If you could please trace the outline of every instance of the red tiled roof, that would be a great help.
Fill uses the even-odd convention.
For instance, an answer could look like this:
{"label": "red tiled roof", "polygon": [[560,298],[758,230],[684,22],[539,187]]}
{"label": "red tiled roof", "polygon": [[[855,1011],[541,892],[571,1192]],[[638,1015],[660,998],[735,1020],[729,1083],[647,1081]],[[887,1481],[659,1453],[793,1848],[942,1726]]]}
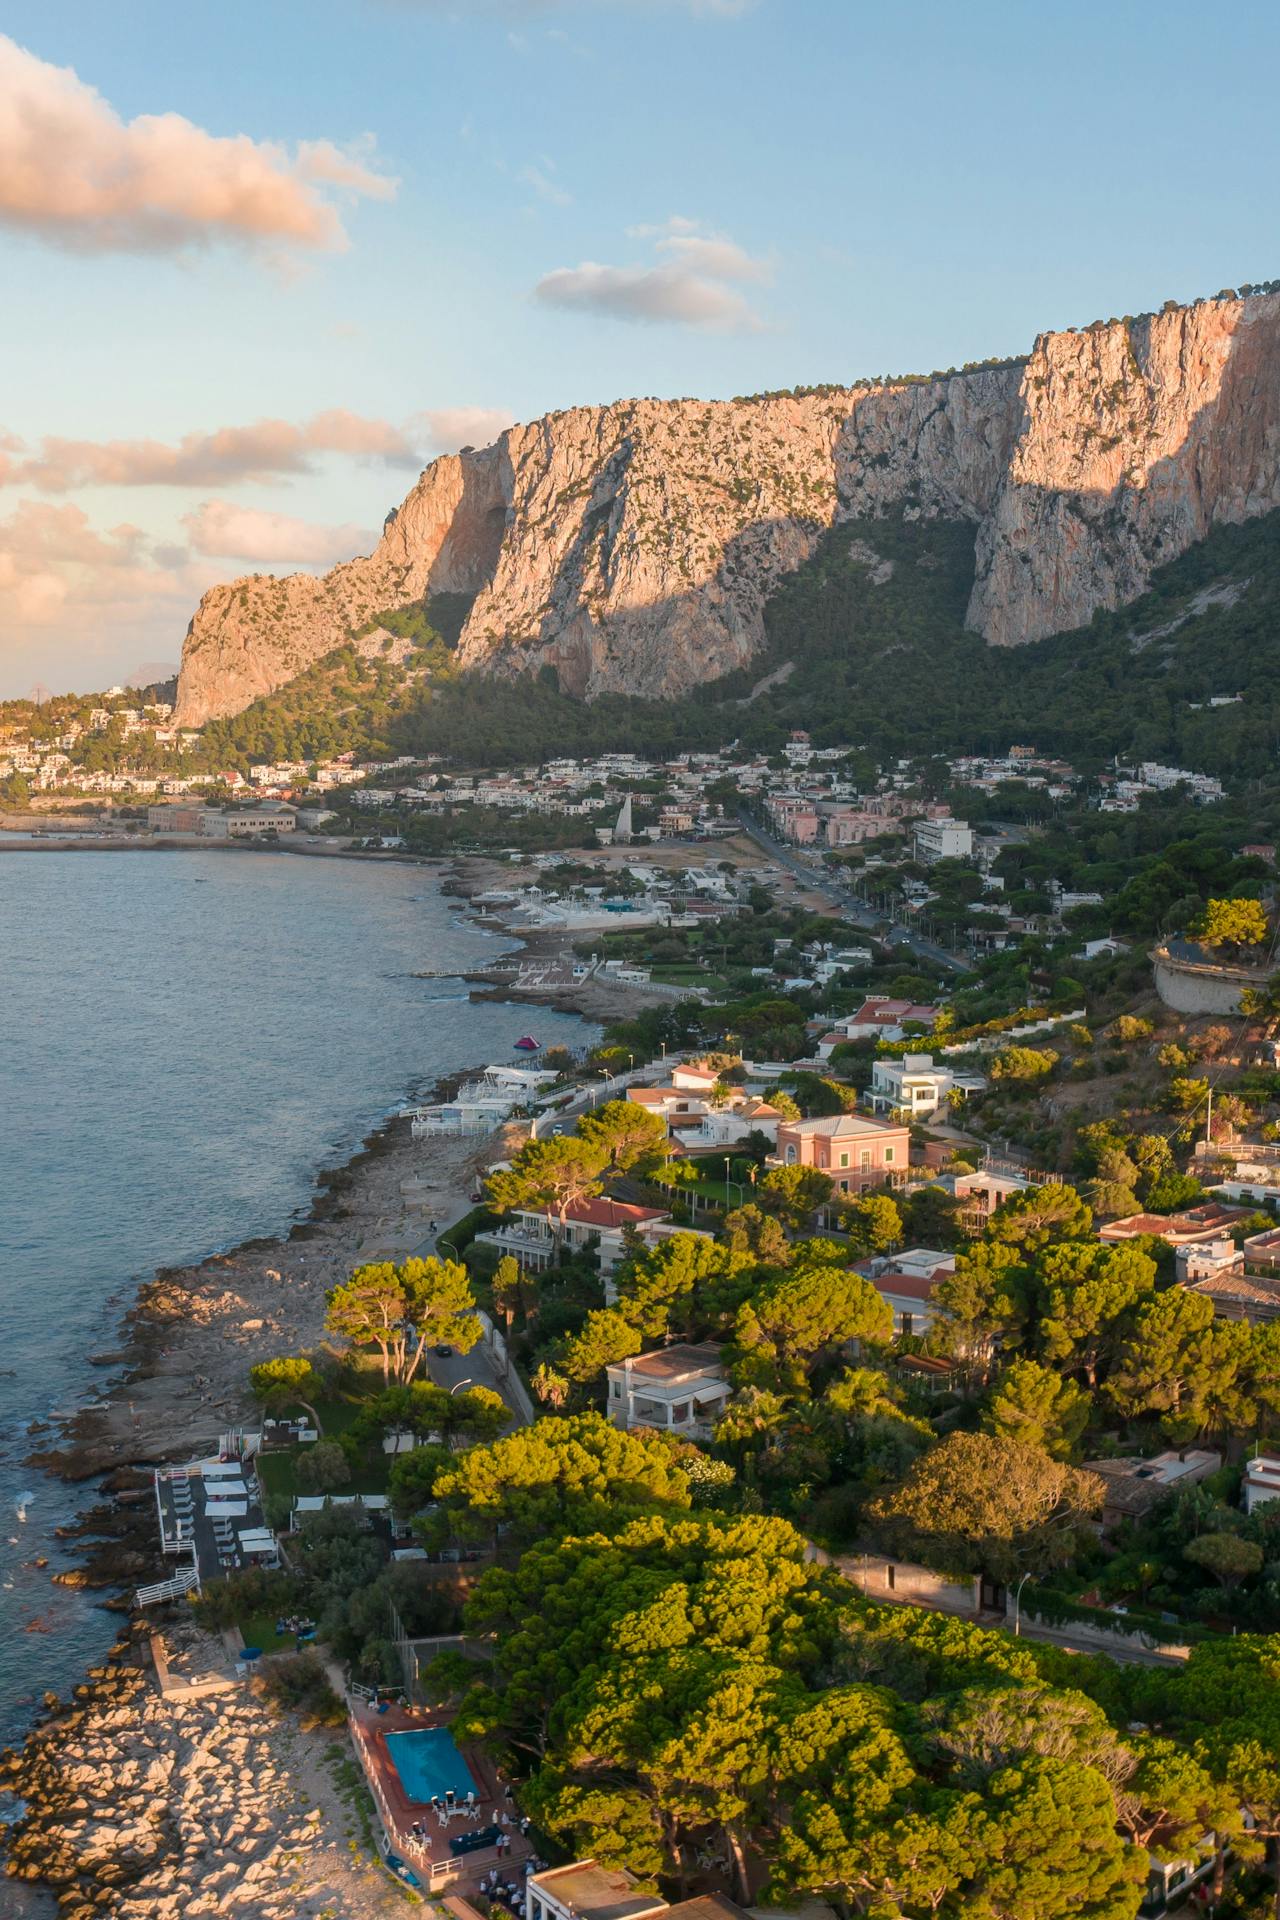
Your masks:
{"label": "red tiled roof", "polygon": [[872,1283],[878,1291],[885,1295],[897,1296],[924,1301],[930,1300],[937,1279],[941,1276],[937,1273],[928,1277],[895,1272],[882,1273],[873,1279]]}
{"label": "red tiled roof", "polygon": [[602,1228],[634,1226],[667,1219],[669,1215],[666,1209],[649,1208],[617,1201],[607,1197],[596,1197],[573,1205],[567,1210],[566,1219],[573,1224]]}

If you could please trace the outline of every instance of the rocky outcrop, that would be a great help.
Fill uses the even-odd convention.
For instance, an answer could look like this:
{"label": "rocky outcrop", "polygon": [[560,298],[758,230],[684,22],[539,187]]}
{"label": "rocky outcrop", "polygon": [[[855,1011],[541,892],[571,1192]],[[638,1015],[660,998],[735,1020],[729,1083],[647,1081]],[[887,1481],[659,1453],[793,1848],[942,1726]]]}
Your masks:
{"label": "rocky outcrop", "polygon": [[968,623],[995,644],[1013,645],[1085,625],[1096,609],[1122,606],[1146,590],[1153,569],[1182,553],[1218,523],[1240,521],[1280,506],[1280,294],[1210,302],[1084,331],[1041,336],[1026,367],[1021,390],[1026,417],[992,512],[979,521],[976,580]]}
{"label": "rocky outcrop", "polygon": [[193,1920],[196,1915],[233,1920],[294,1920],[294,1916],[326,1914],[334,1920],[378,1920],[404,1910],[402,1898],[383,1872],[357,1850],[352,1822],[328,1762],[336,1752],[333,1732],[307,1733],[227,1673],[221,1691],[202,1692],[203,1680],[184,1689],[179,1682],[191,1664],[209,1668],[223,1651],[220,1641],[202,1652],[196,1630],[178,1626],[171,1637],[170,1691],[162,1693],[139,1634],[130,1632],[65,1705],[46,1694],[47,1716],[20,1751],[0,1754],[0,1793],[14,1795],[18,1815],[5,1837],[10,1894],[0,1889],[0,1913],[9,1914],[22,1884],[40,1884],[56,1893],[61,1920],[90,1920],[107,1913],[121,1920]]}
{"label": "rocky outcrop", "polygon": [[434,461],[394,516],[375,552],[317,578],[254,576],[205,595],[184,645],[177,718],[184,725],[235,711],[297,674],[384,610],[445,591],[475,595],[458,647],[463,665],[503,673],[554,665],[565,688],[587,697],[612,690],[669,698],[745,663],[763,642],[762,606],[781,577],[807,559],[823,531],[839,519],[874,517],[892,509],[973,522],[978,566],[968,623],[995,644],[1016,644],[1076,625],[1143,592],[1152,571],[1224,520],[1239,520],[1280,504],[1280,294],[1177,307],[1154,317],[1041,337],[1027,362],[911,382],[712,403],[641,401],[561,412],[507,432],[490,448]]}
{"label": "rocky outcrop", "polygon": [[301,573],[283,578],[259,573],[210,590],[201,600],[184,642],[175,714],[178,725],[200,725],[209,718],[234,713],[288,681],[383,612],[443,592],[473,593],[492,575],[502,541],[505,513],[502,443],[488,450],[441,457],[428,467],[400,509],[390,515],[375,554],[343,563],[321,578]]}

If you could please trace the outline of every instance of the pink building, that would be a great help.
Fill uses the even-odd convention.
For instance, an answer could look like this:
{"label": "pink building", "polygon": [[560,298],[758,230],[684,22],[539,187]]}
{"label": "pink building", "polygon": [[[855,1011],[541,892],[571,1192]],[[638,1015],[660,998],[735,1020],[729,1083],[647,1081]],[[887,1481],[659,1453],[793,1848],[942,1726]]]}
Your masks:
{"label": "pink building", "polygon": [[872,1187],[903,1185],[909,1173],[910,1128],[856,1114],[841,1114],[833,1117],[779,1123],[776,1164],[810,1166],[828,1175],[839,1192],[857,1193]]}

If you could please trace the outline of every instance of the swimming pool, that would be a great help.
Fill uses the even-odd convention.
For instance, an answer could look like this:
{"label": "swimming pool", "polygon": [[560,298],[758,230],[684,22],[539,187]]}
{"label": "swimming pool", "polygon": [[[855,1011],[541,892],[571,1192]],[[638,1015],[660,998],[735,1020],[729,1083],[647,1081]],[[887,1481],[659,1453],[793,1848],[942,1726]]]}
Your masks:
{"label": "swimming pool", "polygon": [[468,1792],[475,1792],[475,1783],[448,1729],[442,1727],[393,1733],[386,1736],[387,1750],[406,1795],[413,1802],[428,1803],[434,1794],[443,1799],[451,1788],[457,1800],[464,1800]]}

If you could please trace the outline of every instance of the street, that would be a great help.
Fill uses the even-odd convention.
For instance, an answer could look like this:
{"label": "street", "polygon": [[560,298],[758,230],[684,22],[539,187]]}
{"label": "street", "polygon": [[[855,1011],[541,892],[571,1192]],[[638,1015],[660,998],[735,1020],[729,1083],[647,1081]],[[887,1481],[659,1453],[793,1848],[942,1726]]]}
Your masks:
{"label": "street", "polygon": [[[841,885],[820,869],[815,869],[792,849],[777,840],[744,813],[738,813],[744,831],[773,860],[811,890],[821,892],[840,908],[842,916],[865,930],[876,926],[882,917],[873,913],[858,901],[850,889]],[[905,928],[895,926],[887,943],[955,971],[966,972],[972,969],[969,961]]]}

